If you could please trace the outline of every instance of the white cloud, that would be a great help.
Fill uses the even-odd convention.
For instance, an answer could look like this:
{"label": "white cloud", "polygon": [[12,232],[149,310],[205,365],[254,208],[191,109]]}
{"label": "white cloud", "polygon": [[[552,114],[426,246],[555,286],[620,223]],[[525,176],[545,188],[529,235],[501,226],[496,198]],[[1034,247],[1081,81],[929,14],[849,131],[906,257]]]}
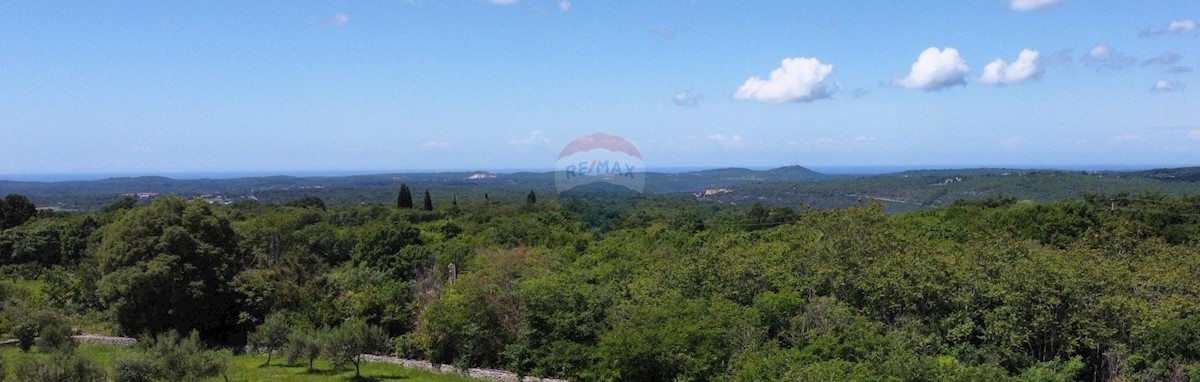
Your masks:
{"label": "white cloud", "polygon": [[696,93],[691,90],[686,90],[677,93],[672,96],[672,101],[675,105],[683,107],[693,107],[698,106],[698,102],[703,98],[703,95]]}
{"label": "white cloud", "polygon": [[559,0],[557,3],[559,8],[563,11],[568,11],[570,10],[572,5],[570,1],[564,0]]}
{"label": "white cloud", "polygon": [[529,135],[523,138],[511,140],[507,143],[511,145],[526,146],[551,146],[551,142],[541,130],[534,130],[529,133]]}
{"label": "white cloud", "polygon": [[423,149],[442,149],[449,148],[454,146],[451,142],[441,141],[434,140],[436,141],[431,141],[424,144],[422,146]]}
{"label": "white cloud", "polygon": [[1166,30],[1167,32],[1171,32],[1173,33],[1178,32],[1191,31],[1197,29],[1197,24],[1195,20],[1189,19],[1184,20],[1174,20],[1170,22]]}
{"label": "white cloud", "polygon": [[1081,62],[1088,65],[1113,69],[1123,69],[1137,62],[1135,57],[1129,56],[1112,48],[1106,44],[1097,44],[1086,54],[1081,58]]}
{"label": "white cloud", "polygon": [[1151,92],[1169,92],[1182,91],[1187,87],[1182,82],[1173,80],[1159,80],[1151,87]]}
{"label": "white cloud", "polygon": [[1197,30],[1197,22],[1192,19],[1184,19],[1182,20],[1172,20],[1164,29],[1143,31],[1140,35],[1144,37],[1168,34],[1175,34]]}
{"label": "white cloud", "polygon": [[905,77],[894,81],[894,85],[911,89],[919,89],[929,91],[936,91],[952,86],[965,84],[964,77],[971,69],[960,56],[958,51],[953,48],[946,48],[940,51],[932,46],[921,53],[917,61],[913,63],[910,73]]}
{"label": "white cloud", "polygon": [[350,20],[347,14],[343,13],[336,13],[328,20],[329,24],[339,26],[346,25]]}
{"label": "white cloud", "polygon": [[1010,0],[1010,8],[1017,11],[1031,11],[1045,8],[1063,3],[1066,0]]}
{"label": "white cloud", "polygon": [[1038,61],[1041,53],[1033,50],[1024,49],[1019,55],[1017,60],[1010,64],[1001,59],[997,59],[984,67],[980,82],[987,84],[998,85],[1009,85],[1018,84],[1041,76],[1043,70]]}
{"label": "white cloud", "polygon": [[1172,65],[1180,61],[1183,58],[1180,54],[1172,52],[1164,52],[1158,56],[1148,59],[1143,62],[1143,65],[1158,65],[1167,66]]}
{"label": "white cloud", "polygon": [[853,140],[857,142],[865,142],[877,141],[881,140],[877,137],[871,136],[859,135],[853,138]]}
{"label": "white cloud", "polygon": [[719,133],[717,134],[711,134],[705,138],[709,140],[720,144],[723,149],[741,149],[745,147],[744,137],[739,134],[728,136]]}
{"label": "white cloud", "polygon": [[1200,141],[1200,129],[1193,129],[1187,134],[1187,139],[1198,141]]}
{"label": "white cloud", "polygon": [[798,102],[807,102],[830,97],[823,80],[833,71],[833,65],[821,63],[817,58],[798,58],[789,58],[782,60],[781,67],[772,71],[769,79],[765,80],[758,77],[750,77],[734,94],[732,98],[769,103]]}

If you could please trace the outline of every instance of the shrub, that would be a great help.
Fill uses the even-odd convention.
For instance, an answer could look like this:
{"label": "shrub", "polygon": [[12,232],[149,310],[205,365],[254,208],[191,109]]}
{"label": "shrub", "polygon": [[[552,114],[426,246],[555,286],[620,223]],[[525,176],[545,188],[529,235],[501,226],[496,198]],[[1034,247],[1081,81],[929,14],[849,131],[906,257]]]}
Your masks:
{"label": "shrub", "polygon": [[72,352],[78,346],[72,337],[73,331],[69,324],[60,317],[55,317],[51,316],[45,321],[43,321],[38,331],[38,336],[36,343],[40,350],[44,352]]}
{"label": "shrub", "polygon": [[156,374],[154,364],[144,357],[137,357],[122,359],[116,361],[113,369],[113,382],[152,382]]}
{"label": "shrub", "polygon": [[103,382],[107,380],[103,369],[93,361],[70,354],[61,354],[51,358],[38,358],[28,357],[20,361],[14,370],[14,375],[17,380],[29,382]]}

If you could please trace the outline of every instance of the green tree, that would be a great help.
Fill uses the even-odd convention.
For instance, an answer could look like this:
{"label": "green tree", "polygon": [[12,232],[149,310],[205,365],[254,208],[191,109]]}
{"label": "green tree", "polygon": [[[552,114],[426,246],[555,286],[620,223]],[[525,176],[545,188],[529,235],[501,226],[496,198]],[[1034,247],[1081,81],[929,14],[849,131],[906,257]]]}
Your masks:
{"label": "green tree", "polygon": [[79,282],[68,272],[61,266],[56,265],[44,272],[42,277],[43,283],[42,291],[49,305],[63,309],[67,309],[73,306],[76,301],[76,297],[79,293]]}
{"label": "green tree", "polygon": [[314,196],[306,196],[291,201],[287,203],[288,206],[300,208],[307,208],[318,209],[322,211],[326,211],[326,206],[324,201],[320,197]]}
{"label": "green tree", "polygon": [[18,226],[26,222],[36,214],[36,208],[34,204],[28,200],[25,196],[17,194],[9,194],[2,200],[0,200],[0,230],[6,229]]}
{"label": "green tree", "polygon": [[413,204],[411,192],[406,184],[402,183],[398,194],[397,201],[397,207],[403,209],[409,209],[413,208]]}
{"label": "green tree", "polygon": [[328,335],[329,329],[314,329],[310,327],[301,326],[297,326],[288,333],[287,342],[284,349],[284,354],[289,365],[301,360],[307,361],[307,371],[314,371],[313,363],[322,354]]}
{"label": "green tree", "polygon": [[121,197],[112,203],[101,208],[100,211],[107,213],[130,209],[136,206],[138,200],[132,196],[125,195]]}
{"label": "green tree", "polygon": [[526,197],[526,205],[528,206],[532,206],[536,204],[537,199],[535,194],[533,190],[530,190]]}
{"label": "green tree", "polygon": [[352,319],[345,322],[330,333],[326,346],[326,353],[332,363],[337,366],[353,364],[355,368],[356,378],[361,378],[360,366],[362,361],[362,354],[386,350],[389,341],[386,334],[382,329],[358,319]]}
{"label": "green tree", "polygon": [[433,209],[433,204],[430,193],[427,189],[424,194],[423,205],[423,210],[428,211],[432,211]]}
{"label": "green tree", "polygon": [[282,349],[288,340],[289,324],[285,315],[281,313],[272,313],[265,318],[263,322],[248,336],[248,346],[252,349],[258,351],[266,351],[268,358],[265,365],[270,365],[273,355]]}
{"label": "green tree", "polygon": [[241,263],[235,235],[226,218],[214,212],[202,199],[188,203],[174,196],[158,197],[149,207],[133,210],[109,226],[97,254],[103,276],[97,283],[97,295],[108,308],[123,332],[131,333],[197,329],[215,337],[228,335],[237,319],[236,298],[230,284]]}

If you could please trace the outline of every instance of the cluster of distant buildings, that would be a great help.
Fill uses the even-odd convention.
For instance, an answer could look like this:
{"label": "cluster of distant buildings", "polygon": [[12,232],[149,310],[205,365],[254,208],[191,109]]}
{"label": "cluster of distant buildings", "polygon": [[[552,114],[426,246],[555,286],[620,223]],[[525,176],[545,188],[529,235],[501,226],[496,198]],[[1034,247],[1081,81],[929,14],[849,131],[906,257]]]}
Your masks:
{"label": "cluster of distant buildings", "polygon": [[697,199],[701,199],[705,197],[713,196],[726,193],[732,192],[732,190],[727,188],[707,188],[701,192],[693,193],[693,194]]}
{"label": "cluster of distant buildings", "polygon": [[[210,204],[229,205],[241,200],[259,200],[254,196],[227,196],[216,194],[202,194],[195,197],[205,201]],[[150,201],[160,195],[159,193],[151,192],[139,192],[133,193],[122,194],[122,196],[137,198],[139,200]]]}

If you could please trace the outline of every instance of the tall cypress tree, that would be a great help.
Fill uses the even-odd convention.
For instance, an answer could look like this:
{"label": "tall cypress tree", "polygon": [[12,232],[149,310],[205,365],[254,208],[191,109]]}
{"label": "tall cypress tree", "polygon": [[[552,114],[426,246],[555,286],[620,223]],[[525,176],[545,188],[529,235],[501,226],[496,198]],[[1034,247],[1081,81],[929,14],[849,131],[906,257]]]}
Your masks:
{"label": "tall cypress tree", "polygon": [[431,197],[430,192],[426,189],[424,196],[423,205],[423,209],[426,211],[431,211],[433,210],[433,206]]}
{"label": "tall cypress tree", "polygon": [[527,205],[532,206],[537,203],[536,202],[536,196],[533,190],[531,190],[529,194],[527,196],[526,201]]}
{"label": "tall cypress tree", "polygon": [[399,192],[397,200],[397,207],[403,209],[409,209],[413,208],[413,204],[411,192],[406,184],[402,183]]}

